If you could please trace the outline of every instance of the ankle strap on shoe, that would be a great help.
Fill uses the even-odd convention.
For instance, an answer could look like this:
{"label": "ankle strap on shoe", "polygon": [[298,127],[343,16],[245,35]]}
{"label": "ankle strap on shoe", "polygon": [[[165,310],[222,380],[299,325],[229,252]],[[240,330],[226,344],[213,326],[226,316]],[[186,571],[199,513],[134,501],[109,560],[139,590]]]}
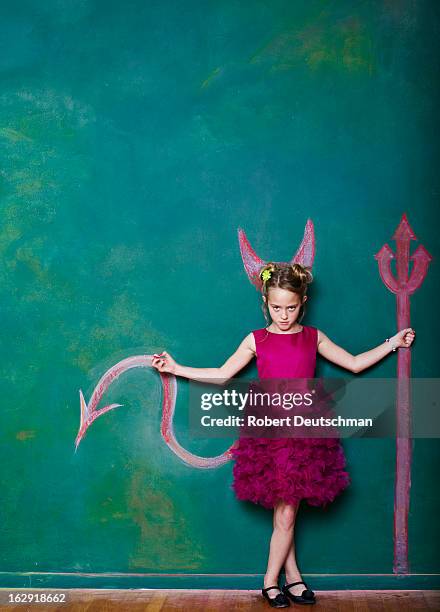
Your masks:
{"label": "ankle strap on shoe", "polygon": [[287,589],[289,588],[296,585],[302,584],[307,588],[308,588],[305,582],[301,581],[297,581],[299,582],[295,582],[288,584],[287,584],[283,587]]}
{"label": "ankle strap on shoe", "polygon": [[277,586],[270,586],[272,587],[268,587],[261,590],[264,592],[266,592],[273,589],[279,590],[281,589]]}

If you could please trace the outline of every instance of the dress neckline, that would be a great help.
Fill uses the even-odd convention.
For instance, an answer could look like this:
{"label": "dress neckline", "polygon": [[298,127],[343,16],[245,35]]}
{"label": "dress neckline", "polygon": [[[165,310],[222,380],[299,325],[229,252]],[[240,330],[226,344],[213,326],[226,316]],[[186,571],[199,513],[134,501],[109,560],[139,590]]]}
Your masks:
{"label": "dress neckline", "polygon": [[280,333],[272,332],[266,328],[264,328],[267,333],[274,335],[297,335],[303,332],[304,328],[304,326],[302,326],[302,328],[300,331],[296,332]]}

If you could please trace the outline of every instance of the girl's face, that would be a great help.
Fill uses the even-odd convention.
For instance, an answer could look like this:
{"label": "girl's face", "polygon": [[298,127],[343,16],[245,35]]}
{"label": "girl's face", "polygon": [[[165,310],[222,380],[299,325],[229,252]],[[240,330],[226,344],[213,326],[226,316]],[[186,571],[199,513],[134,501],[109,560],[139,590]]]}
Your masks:
{"label": "girl's face", "polygon": [[268,301],[264,295],[263,299],[267,304],[271,318],[274,324],[280,331],[284,332],[288,331],[296,326],[296,322],[299,316],[301,305],[308,299],[305,295],[301,303],[300,295],[287,290],[279,288],[270,288],[268,294]]}

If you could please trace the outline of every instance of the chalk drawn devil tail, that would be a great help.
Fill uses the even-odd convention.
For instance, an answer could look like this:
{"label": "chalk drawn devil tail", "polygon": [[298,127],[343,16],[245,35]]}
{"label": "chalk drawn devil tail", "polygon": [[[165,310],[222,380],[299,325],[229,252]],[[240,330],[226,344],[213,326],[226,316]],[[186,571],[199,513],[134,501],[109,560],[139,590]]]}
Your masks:
{"label": "chalk drawn devil tail", "polygon": [[[173,421],[177,392],[177,384],[175,376],[167,373],[159,373],[163,388],[161,434],[166,444],[180,459],[190,466],[200,468],[215,468],[229,461],[232,457],[229,449],[219,456],[211,457],[203,457],[192,454],[181,446],[176,440],[173,429]],[[75,442],[75,453],[88,428],[96,418],[113,409],[122,405],[113,403],[98,410],[97,406],[112,382],[129,369],[139,367],[152,367],[152,355],[139,355],[127,358],[112,366],[101,378],[95,388],[87,405],[81,390],[80,392],[80,404],[81,408],[80,427]]]}
{"label": "chalk drawn devil tail", "polygon": [[[215,468],[232,459],[231,447],[222,454],[214,457],[203,457],[192,454],[181,446],[176,440],[173,429],[173,421],[177,392],[177,383],[174,375],[159,372],[163,388],[161,434],[166,444],[182,461],[191,466],[199,468]],[[103,396],[113,381],[129,369],[139,367],[152,367],[152,355],[140,355],[127,358],[112,366],[101,378],[95,388],[87,405],[81,390],[80,392],[80,426],[75,442],[75,453],[88,428],[96,418],[113,409],[122,405],[118,404],[111,404],[97,410],[97,407]],[[261,282],[259,278],[259,272],[266,262],[257,256],[250,245],[243,230],[239,229],[238,234],[241,253],[245,269],[250,280],[257,289],[261,289]],[[302,242],[290,263],[298,263],[311,268],[313,264],[315,252],[315,244],[313,221],[309,219],[306,224]]]}

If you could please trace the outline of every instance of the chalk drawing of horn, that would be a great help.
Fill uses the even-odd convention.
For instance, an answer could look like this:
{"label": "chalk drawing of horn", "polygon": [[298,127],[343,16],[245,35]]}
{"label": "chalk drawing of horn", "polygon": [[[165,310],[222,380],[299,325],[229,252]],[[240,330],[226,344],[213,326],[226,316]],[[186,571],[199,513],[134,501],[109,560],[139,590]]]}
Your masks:
{"label": "chalk drawing of horn", "polygon": [[[261,290],[262,284],[259,275],[261,268],[265,266],[267,262],[260,258],[255,252],[251,246],[243,229],[238,228],[238,237],[241,255],[246,272],[251,283],[255,286],[257,290]],[[312,268],[315,255],[315,243],[314,226],[312,220],[308,219],[306,224],[302,241],[299,247],[290,262],[277,262],[280,263],[299,263],[308,268]]]}

